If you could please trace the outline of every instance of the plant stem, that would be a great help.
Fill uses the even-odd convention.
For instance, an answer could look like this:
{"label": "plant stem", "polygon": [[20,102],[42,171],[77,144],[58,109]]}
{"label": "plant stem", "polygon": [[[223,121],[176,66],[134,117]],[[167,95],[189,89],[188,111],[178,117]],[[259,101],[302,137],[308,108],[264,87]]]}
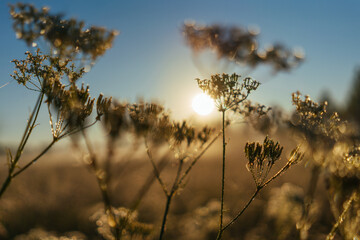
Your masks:
{"label": "plant stem", "polygon": [[115,226],[110,226],[114,228],[115,232],[115,239],[117,240],[121,239],[121,235],[122,231],[121,232],[120,227],[115,214],[112,208],[110,197],[108,193],[108,182],[107,182],[109,179],[99,176],[98,171],[101,171],[97,161],[97,158],[90,142],[85,132],[85,129],[82,129],[82,134],[85,141],[85,144],[89,153],[91,159],[90,166],[94,172],[98,183],[99,189],[100,189],[104,205],[105,210],[105,214],[106,214],[110,217],[111,217],[115,224]]}
{"label": "plant stem", "polygon": [[307,226],[305,226],[309,224],[308,220],[310,211],[310,208],[312,204],[314,199],[318,181],[319,181],[320,171],[320,167],[316,165],[312,167],[311,176],[308,186],[307,195],[306,193],[304,204],[304,210],[303,215],[301,219],[301,226],[299,227],[300,235],[300,239],[302,240],[306,240],[308,237],[308,232],[311,226],[311,225]]}
{"label": "plant stem", "polygon": [[342,212],[338,218],[336,222],[333,226],[329,234],[327,235],[326,240],[333,240],[335,236],[335,232],[338,228],[340,225],[344,220],[346,216],[345,215],[349,210],[353,201],[357,199],[357,193],[355,190],[350,197],[344,204],[344,208]]}
{"label": "plant stem", "polygon": [[223,149],[222,168],[222,176],[221,199],[220,218],[219,229],[217,239],[218,240],[220,240],[222,236],[223,228],[223,222],[224,202],[225,184],[225,167],[226,153],[226,149],[225,130],[225,110],[222,110],[222,126],[223,144]]}
{"label": "plant stem", "polygon": [[167,196],[166,206],[165,207],[162,223],[160,233],[159,240],[162,240],[163,237],[165,232],[165,229],[167,218],[169,211],[172,199],[172,198],[174,194],[171,194]]}
{"label": "plant stem", "polygon": [[[4,193],[10,185],[11,181],[15,176],[13,176],[13,173],[17,165],[17,164],[21,157],[26,144],[35,126],[37,119],[41,106],[44,95],[42,91],[39,95],[35,105],[32,113],[31,114],[27,124],[22,138],[19,144],[14,160],[10,159],[11,161],[9,167],[8,175],[5,181],[4,181],[0,190],[0,199]],[[40,157],[43,155],[41,153]]]}
{"label": "plant stem", "polygon": [[172,199],[174,195],[180,186],[179,187],[179,182],[180,176],[185,158],[181,158],[179,164],[176,176],[173,183],[171,190],[169,194],[167,194],[167,199],[163,217],[163,219],[160,233],[159,240],[161,240],[162,239],[164,235],[167,218],[169,211]]}
{"label": "plant stem", "polygon": [[230,226],[242,215],[252,202],[260,191],[261,189],[261,187],[259,187],[254,193],[246,204],[240,212],[227,224],[222,228],[221,232],[225,231],[229,226]]}
{"label": "plant stem", "polygon": [[12,175],[12,178],[16,177],[18,175],[24,171],[33,164],[41,157],[55,144],[57,140],[53,140],[40,154],[27,164],[19,170]]}
{"label": "plant stem", "polygon": [[249,200],[240,212],[227,224],[221,229],[219,231],[217,239],[220,239],[223,232],[229,227],[242,215],[252,202],[261,190],[269,184],[274,180],[285,172],[293,163],[290,158],[287,163],[275,174],[269,179],[267,181],[256,187],[256,190]]}
{"label": "plant stem", "polygon": [[[152,173],[152,174],[148,176],[147,180],[145,181],[143,185],[138,192],[136,196],[130,209],[132,210],[136,210],[139,206],[142,200],[146,194],[150,189],[151,186],[157,178],[156,178],[155,174]],[[161,172],[165,167],[168,163],[168,156],[164,156],[158,164],[157,167],[158,170],[161,174]]]}

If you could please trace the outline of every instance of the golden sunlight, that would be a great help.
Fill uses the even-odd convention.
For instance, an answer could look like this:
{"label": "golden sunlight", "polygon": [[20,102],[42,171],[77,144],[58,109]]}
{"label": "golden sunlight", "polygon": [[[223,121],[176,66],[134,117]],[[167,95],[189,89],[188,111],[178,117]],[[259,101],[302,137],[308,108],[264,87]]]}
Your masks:
{"label": "golden sunlight", "polygon": [[212,99],[207,95],[203,93],[197,95],[193,98],[192,105],[193,110],[200,115],[207,115],[211,113],[213,111],[214,107],[214,103]]}

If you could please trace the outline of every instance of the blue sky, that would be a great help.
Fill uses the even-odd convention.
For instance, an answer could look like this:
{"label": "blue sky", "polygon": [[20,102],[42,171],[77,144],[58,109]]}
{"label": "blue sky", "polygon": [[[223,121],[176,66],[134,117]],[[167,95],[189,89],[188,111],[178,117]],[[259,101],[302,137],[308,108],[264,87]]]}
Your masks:
{"label": "blue sky", "polygon": [[[180,29],[185,20],[192,20],[205,24],[215,23],[244,26],[255,25],[261,28],[259,39],[261,44],[281,42],[290,47],[302,47],[306,54],[306,61],[298,68],[289,73],[281,73],[274,75],[267,68],[246,73],[264,84],[253,94],[252,99],[267,105],[280,105],[287,109],[291,109],[291,93],[298,90],[316,99],[324,89],[328,90],[340,104],[345,101],[355,68],[360,64],[360,13],[360,1],[305,0],[301,1],[278,0],[218,1],[209,0],[153,1],[143,0],[125,1],[105,0],[107,1],[84,0],[41,1],[28,1],[39,7],[48,5],[53,13],[63,13],[68,17],[74,17],[91,25],[103,26],[121,31],[112,48],[99,59],[93,69],[82,80],[89,85],[94,98],[101,92],[119,99],[133,101],[138,97],[143,97],[148,100],[155,99],[167,106],[177,118],[188,118],[194,114],[191,108],[191,100],[199,92],[194,79],[207,77],[213,73],[226,71],[242,74],[243,69],[239,67],[222,68],[213,66],[203,59],[206,70],[199,69],[195,66],[193,57],[189,48],[185,46]],[[10,75],[14,69],[11,59],[24,57],[24,52],[30,49],[21,41],[16,39],[9,14],[7,4],[15,1],[0,1],[0,25],[2,33],[0,39],[0,86],[10,83],[0,89],[0,144],[14,143],[20,138],[28,116],[37,95],[28,91],[11,80]],[[43,134],[49,137],[47,114],[43,110],[37,137],[43,141]]]}

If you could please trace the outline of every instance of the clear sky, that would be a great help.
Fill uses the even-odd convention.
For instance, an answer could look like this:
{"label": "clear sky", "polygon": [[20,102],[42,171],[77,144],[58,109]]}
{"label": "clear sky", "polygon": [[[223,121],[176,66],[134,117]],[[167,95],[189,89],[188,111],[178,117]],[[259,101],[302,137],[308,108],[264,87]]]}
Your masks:
{"label": "clear sky", "polygon": [[[133,101],[138,97],[143,97],[147,100],[156,99],[171,109],[176,118],[187,118],[194,114],[191,108],[191,100],[199,92],[194,79],[207,77],[213,73],[226,71],[242,74],[243,69],[234,67],[223,68],[216,67],[203,59],[205,70],[196,68],[191,51],[184,43],[181,32],[181,26],[185,20],[194,20],[199,23],[208,24],[214,23],[243,26],[256,25],[262,30],[259,37],[261,44],[281,42],[290,47],[302,47],[306,54],[306,61],[299,67],[291,72],[272,75],[270,71],[265,69],[245,73],[264,83],[251,98],[266,105],[280,105],[287,109],[291,109],[291,93],[298,90],[315,98],[325,89],[329,90],[335,100],[341,103],[345,101],[347,92],[350,87],[355,67],[360,64],[360,1],[305,0],[299,1],[281,0],[243,0],[181,0],[176,1],[162,0],[136,0],[130,1],[100,0],[37,0],[24,2],[32,2],[36,7],[49,6],[52,13],[63,13],[68,17],[74,17],[91,25],[97,25],[120,31],[111,50],[99,59],[93,68],[82,80],[89,85],[94,98],[101,92],[119,99]],[[28,116],[36,98],[36,94],[29,92],[12,80],[9,75],[15,69],[10,61],[15,58],[21,59],[29,48],[21,41],[15,38],[7,4],[16,1],[0,1],[0,86],[10,83],[0,89],[0,144],[13,143],[20,139]],[[40,125],[39,132],[46,135],[41,128],[48,129],[47,113],[43,110]]]}

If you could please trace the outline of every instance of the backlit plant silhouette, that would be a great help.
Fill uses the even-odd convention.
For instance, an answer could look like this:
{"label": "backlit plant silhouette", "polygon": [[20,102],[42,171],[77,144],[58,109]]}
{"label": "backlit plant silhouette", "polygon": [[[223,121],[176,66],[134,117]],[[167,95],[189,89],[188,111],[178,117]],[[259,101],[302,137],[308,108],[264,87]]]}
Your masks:
{"label": "backlit plant silhouette", "polygon": [[[174,120],[168,110],[158,103],[139,99],[135,103],[123,102],[101,94],[95,99],[90,94],[90,87],[79,83],[94,62],[110,48],[118,32],[95,26],[86,27],[84,22],[73,19],[66,19],[62,14],[51,14],[48,8],[38,9],[32,5],[19,3],[10,7],[10,15],[14,22],[13,27],[17,38],[25,41],[28,46],[43,48],[26,52],[23,60],[13,60],[16,69],[11,76],[18,84],[38,95],[15,154],[8,148],[6,155],[8,168],[1,184],[0,195],[2,199],[16,177],[30,168],[62,139],[72,135],[73,149],[77,150],[96,181],[98,193],[102,207],[97,206],[91,214],[92,227],[102,239],[163,239],[172,237],[188,239],[220,239],[233,237],[230,228],[245,212],[264,188],[304,158],[311,171],[308,188],[303,194],[301,188],[287,183],[263,198],[262,206],[268,209],[268,215],[278,229],[270,236],[257,232],[253,236],[269,239],[286,239],[293,236],[291,231],[295,231],[300,240],[309,239],[315,223],[318,204],[315,200],[319,179],[324,178],[326,184],[327,198],[333,218],[327,229],[323,227],[321,234],[330,240],[337,235],[346,240],[359,238],[360,210],[360,140],[358,130],[340,118],[339,114],[328,112],[327,103],[317,103],[307,96],[303,97],[299,92],[293,94],[292,102],[297,109],[290,120],[279,111],[257,104],[253,104],[248,98],[261,84],[256,80],[236,74],[214,74],[208,79],[196,79],[198,87],[213,99],[216,107],[221,115],[220,131],[210,126],[200,126],[187,120]],[[290,71],[304,60],[304,53],[290,50],[282,44],[277,44],[262,50],[259,46],[256,30],[217,25],[201,26],[193,23],[184,25],[182,29],[186,43],[196,54],[207,49],[214,50],[218,57],[254,68],[260,65],[268,65],[275,71]],[[238,203],[241,199],[240,193],[227,191],[226,185],[228,133],[232,118],[239,117],[257,130],[267,135],[262,142],[249,141],[238,149],[244,149],[244,159],[236,155],[244,164],[254,183],[253,193],[240,210],[225,210],[225,197],[231,194]],[[188,183],[190,174],[221,135],[222,139],[221,195],[218,201],[210,198],[201,203],[195,202],[194,209],[187,208],[188,213],[181,215],[174,205],[175,198]],[[38,123],[38,118],[43,107],[49,117],[51,140],[35,157],[26,162],[22,161],[24,152]],[[125,181],[124,172],[131,172],[127,165],[134,159],[137,154],[141,165],[149,164],[150,170],[134,194],[130,203],[117,199],[129,193],[117,188],[115,183]],[[151,216],[159,221],[143,218],[141,205],[154,182],[158,183],[165,204]],[[281,157],[287,148],[274,140],[276,133],[268,129],[273,125],[287,132],[286,140],[293,140],[290,136],[295,135],[305,153],[300,152],[300,146],[293,148],[284,164],[280,167]],[[37,238],[66,239],[95,238],[67,232],[67,236],[33,228],[28,234],[19,235],[19,239]],[[104,146],[98,145],[88,129],[96,124],[101,125],[105,135]],[[134,179],[130,179],[128,188],[133,188]],[[212,169],[208,181],[214,181]],[[180,231],[185,232],[184,236],[174,236]],[[268,224],[268,218],[258,219]],[[197,197],[191,192],[190,201]],[[160,205],[156,199],[151,206]],[[176,221],[170,217],[173,210]],[[3,225],[0,221],[0,238]],[[294,211],[298,216],[288,215]],[[297,134],[288,134],[291,130]],[[139,174],[137,167],[134,174]]]}

